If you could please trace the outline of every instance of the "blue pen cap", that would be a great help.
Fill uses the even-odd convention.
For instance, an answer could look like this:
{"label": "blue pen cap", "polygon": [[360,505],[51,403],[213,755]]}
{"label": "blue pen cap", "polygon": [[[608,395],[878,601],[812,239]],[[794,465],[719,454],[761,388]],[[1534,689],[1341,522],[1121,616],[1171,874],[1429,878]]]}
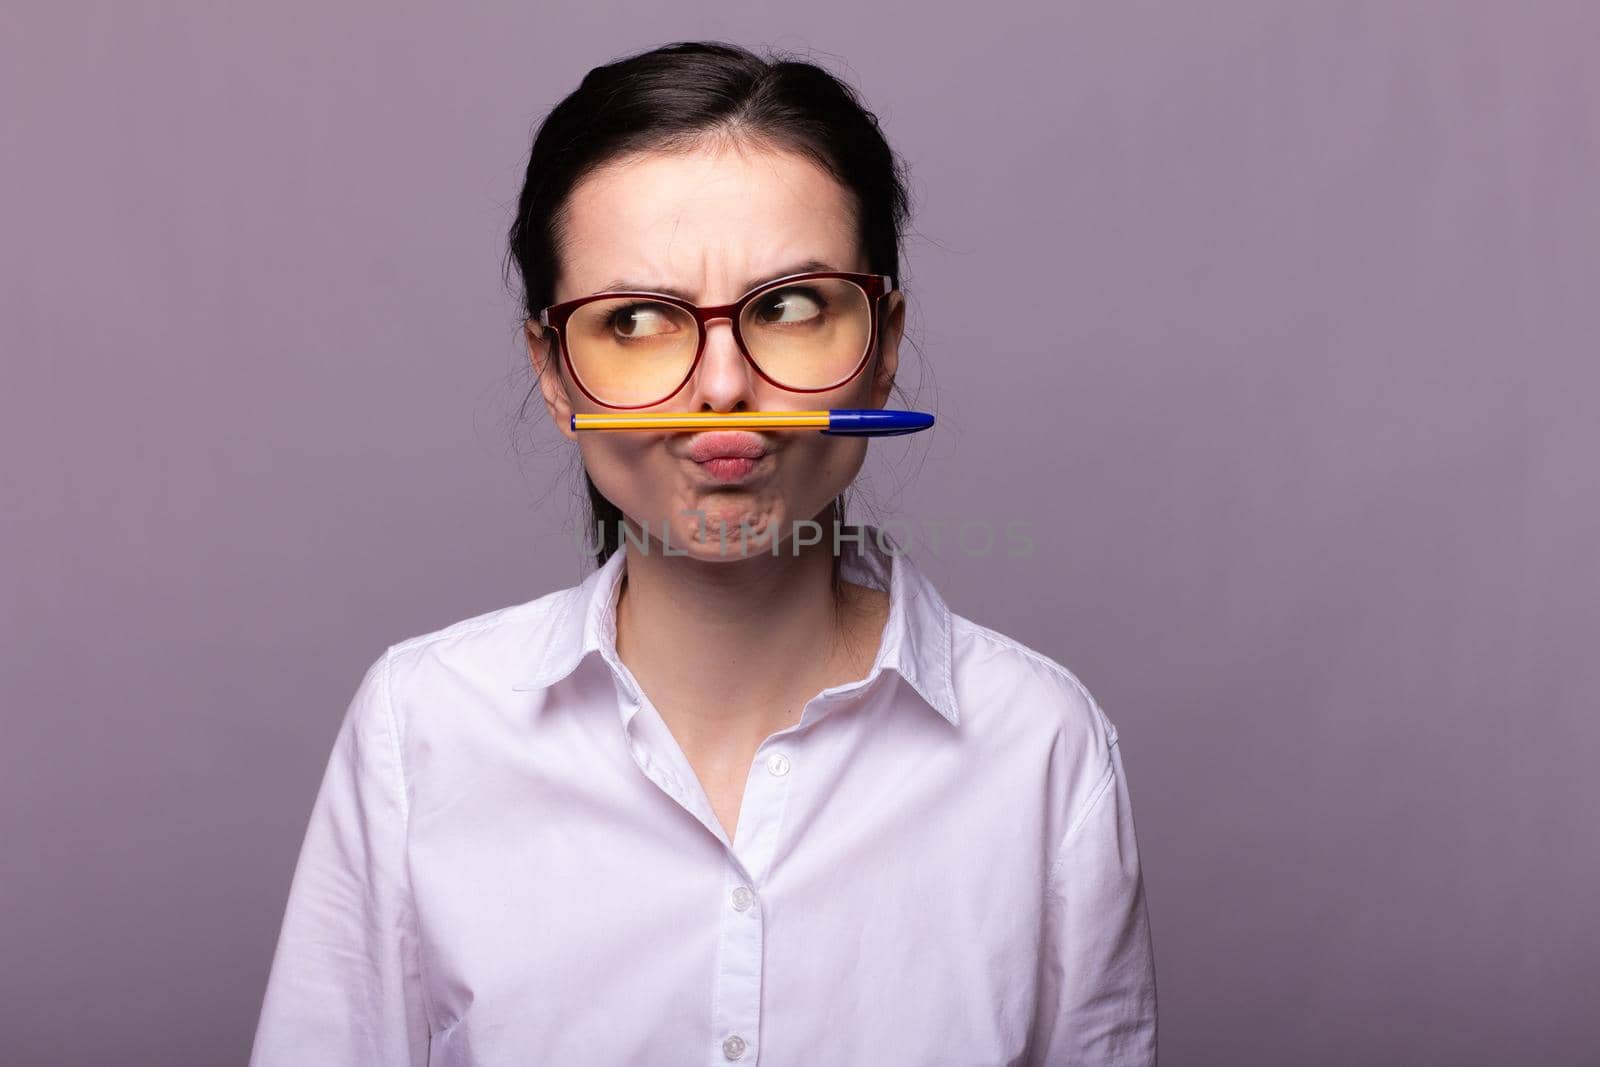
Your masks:
{"label": "blue pen cap", "polygon": [[829,413],[829,427],[820,431],[825,434],[859,436],[887,436],[911,433],[931,427],[935,417],[929,413],[900,410],[878,409],[832,409]]}

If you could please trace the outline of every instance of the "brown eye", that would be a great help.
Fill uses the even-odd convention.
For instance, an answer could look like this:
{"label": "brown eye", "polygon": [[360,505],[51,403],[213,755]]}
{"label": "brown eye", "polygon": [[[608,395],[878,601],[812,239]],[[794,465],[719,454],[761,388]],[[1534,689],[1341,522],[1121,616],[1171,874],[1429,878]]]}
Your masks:
{"label": "brown eye", "polygon": [[791,325],[812,322],[821,318],[827,305],[826,299],[816,290],[804,286],[779,290],[760,299],[756,311],[756,320],[763,325]]}
{"label": "brown eye", "polygon": [[656,336],[671,332],[674,327],[668,309],[658,304],[634,303],[616,309],[607,316],[606,325],[617,337],[630,340]]}

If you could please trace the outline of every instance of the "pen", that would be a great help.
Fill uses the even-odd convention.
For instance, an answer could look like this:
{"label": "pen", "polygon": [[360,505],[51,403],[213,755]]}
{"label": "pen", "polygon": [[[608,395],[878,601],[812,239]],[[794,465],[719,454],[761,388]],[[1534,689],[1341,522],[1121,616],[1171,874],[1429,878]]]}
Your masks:
{"label": "pen", "polygon": [[914,411],[881,409],[826,409],[822,410],[742,412],[738,413],[682,412],[637,415],[574,413],[571,419],[572,430],[681,430],[814,428],[825,434],[859,436],[887,436],[917,432],[934,425],[933,414]]}

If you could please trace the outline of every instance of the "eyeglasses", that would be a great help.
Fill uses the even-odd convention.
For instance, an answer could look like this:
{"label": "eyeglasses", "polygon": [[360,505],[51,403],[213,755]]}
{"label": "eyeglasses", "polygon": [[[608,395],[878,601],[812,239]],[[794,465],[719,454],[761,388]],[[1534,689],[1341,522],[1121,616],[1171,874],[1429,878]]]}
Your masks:
{"label": "eyeglasses", "polygon": [[763,284],[728,305],[700,306],[665,293],[608,291],[549,306],[539,313],[539,324],[555,331],[569,375],[589,399],[605,407],[630,409],[651,406],[669,400],[691,379],[704,351],[708,323],[728,318],[740,350],[764,380],[791,392],[814,393],[838,388],[860,375],[878,339],[880,301],[896,288],[893,276],[843,272],[811,272],[785,276]]}

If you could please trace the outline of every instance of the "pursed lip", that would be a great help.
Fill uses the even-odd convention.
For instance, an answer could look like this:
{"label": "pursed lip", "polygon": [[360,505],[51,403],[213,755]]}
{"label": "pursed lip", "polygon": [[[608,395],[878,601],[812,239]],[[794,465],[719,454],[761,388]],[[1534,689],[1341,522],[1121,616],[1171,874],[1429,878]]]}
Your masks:
{"label": "pursed lip", "polygon": [[747,431],[732,431],[721,430],[696,433],[690,441],[687,457],[698,463],[704,463],[717,458],[739,458],[758,459],[772,450],[767,441],[758,434]]}

